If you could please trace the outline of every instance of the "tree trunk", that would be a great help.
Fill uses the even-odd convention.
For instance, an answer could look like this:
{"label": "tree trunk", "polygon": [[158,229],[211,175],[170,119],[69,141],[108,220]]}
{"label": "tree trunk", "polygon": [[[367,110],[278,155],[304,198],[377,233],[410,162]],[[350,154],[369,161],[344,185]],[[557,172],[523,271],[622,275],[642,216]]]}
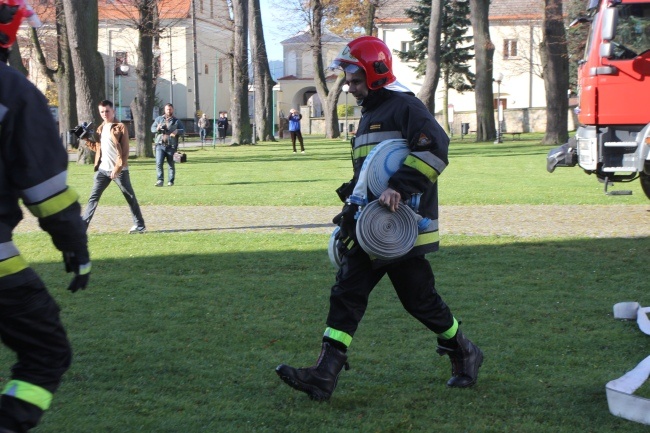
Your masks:
{"label": "tree trunk", "polygon": [[442,127],[445,132],[450,136],[452,132],[450,125],[450,121],[453,122],[453,119],[449,119],[449,85],[447,81],[446,77],[443,72],[443,86],[444,84],[443,93],[443,105],[442,109],[443,117]]}
{"label": "tree trunk", "polygon": [[[79,124],[77,112],[76,101],[75,78],[64,12],[62,0],[56,0],[56,20],[58,44],[58,64],[55,80],[57,84],[59,111],[59,132],[65,137],[69,130],[73,128]],[[88,150],[93,161],[94,161],[94,153]]]}
{"label": "tree trunk", "polygon": [[494,110],[493,79],[493,58],[495,48],[490,38],[488,17],[489,7],[489,0],[470,0],[470,19],[472,23],[475,52],[475,69],[476,73],[475,92],[477,124],[476,130],[477,134],[476,142],[493,141],[496,135]]}
{"label": "tree trunk", "polygon": [[432,0],[427,50],[426,71],[421,90],[418,94],[418,98],[423,102],[432,115],[435,115],[435,96],[440,74],[440,62],[441,52],[440,54],[443,7],[442,0]]}
{"label": "tree trunk", "polygon": [[275,141],[273,134],[273,124],[275,120],[273,114],[273,87],[276,83],[272,78],[270,71],[267,52],[262,27],[262,22],[260,4],[260,0],[250,0],[249,22],[252,23],[251,30],[251,43],[253,68],[254,88],[255,123],[256,129],[254,132],[262,141]]}
{"label": "tree trunk", "polygon": [[[133,102],[134,112],[134,124],[136,143],[136,156],[154,157],[152,146],[153,134],[150,129],[155,101],[155,92],[153,68],[153,41],[154,35],[158,34],[158,25],[159,21],[157,4],[157,0],[140,0],[137,4],[139,15],[139,36],[137,48],[137,64],[135,70],[137,85],[137,96]],[[128,103],[124,105],[132,105]]]}
{"label": "tree trunk", "polygon": [[233,73],[231,97],[232,133],[232,144],[251,144],[252,133],[249,116],[248,91],[249,84],[247,40],[248,34],[248,0],[233,0],[232,4],[234,24],[233,41],[233,56],[232,63]]}
{"label": "tree trunk", "polygon": [[366,19],[365,28],[365,34],[371,36],[373,35],[374,29],[374,23],[376,12],[376,5],[373,0],[368,1],[368,7],[367,11],[368,11]]}
{"label": "tree trunk", "polygon": [[569,72],[568,53],[561,0],[545,0],[545,8],[542,49],[543,55],[543,75],[546,93],[546,111],[547,117],[546,132],[541,144],[557,145],[568,141],[568,102],[567,91],[569,87]]}
{"label": "tree trunk", "polygon": [[[64,9],[72,61],[75,73],[76,107],[80,119],[88,122],[93,121],[97,127],[101,122],[98,107],[105,89],[104,66],[103,59],[97,50],[98,44],[98,3],[85,0],[63,0]],[[91,163],[89,152],[84,151],[85,147],[81,146],[78,160],[79,164]]]}
{"label": "tree trunk", "polygon": [[9,51],[8,60],[8,64],[13,68],[17,70],[27,77],[28,72],[24,65],[22,61],[22,57],[20,52],[18,40],[16,39],[13,46]]}
{"label": "tree trunk", "polygon": [[74,87],[74,75],[72,71],[72,62],[68,40],[62,0],[56,0],[54,7],[55,8],[57,44],[56,68],[52,68],[48,67],[45,55],[41,46],[36,29],[32,29],[31,34],[31,39],[34,45],[38,64],[43,74],[57,86],[59,131],[62,140],[66,146],[70,144],[67,139],[67,135],[69,130],[78,125],[78,121],[76,107],[76,95]]}
{"label": "tree trunk", "polygon": [[312,55],[314,66],[315,82],[315,86],[323,107],[325,119],[325,133],[327,138],[336,138],[340,137],[340,131],[338,123],[337,103],[345,79],[344,75],[339,76],[333,86],[332,92],[330,92],[327,86],[322,56],[322,34],[323,12],[324,7],[321,0],[314,0],[312,4],[312,21],[310,26],[310,30],[312,43]]}

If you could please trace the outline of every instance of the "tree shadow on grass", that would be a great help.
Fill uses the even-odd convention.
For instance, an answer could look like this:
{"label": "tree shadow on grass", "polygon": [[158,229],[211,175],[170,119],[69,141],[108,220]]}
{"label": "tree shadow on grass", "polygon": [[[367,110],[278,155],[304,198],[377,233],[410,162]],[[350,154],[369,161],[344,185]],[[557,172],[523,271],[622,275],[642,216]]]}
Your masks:
{"label": "tree shadow on grass", "polygon": [[[184,423],[186,431],[399,431],[407,425],[413,431],[430,431],[432,407],[445,408],[439,431],[578,432],[645,431],[642,426],[615,418],[607,412],[604,384],[632,368],[650,352],[650,341],[633,324],[612,319],[612,304],[625,300],[650,305],[647,289],[647,256],[650,238],[523,241],[510,238],[447,237],[442,251],[429,256],[440,291],[469,337],[482,347],[486,357],[477,386],[468,390],[448,390],[444,385],[450,370],[448,360],[435,354],[435,337],[404,312],[386,278],[370,297],[370,306],[348,353],[352,369],[341,374],[337,391],[329,404],[319,405],[281,383],[272,369],[282,361],[298,366],[309,366],[317,359],[334,273],[325,252],[326,235],[248,235],[242,246],[242,235],[217,233],[129,236],[102,235],[93,240],[94,259],[91,286],[86,292],[71,295],[61,288],[52,290],[63,309],[63,318],[76,351],[74,364],[41,431],[100,431],[137,426],[154,431],[171,431]],[[61,263],[46,262],[35,265],[50,287],[61,280]],[[213,251],[194,254],[193,244],[210,236]],[[119,259],[109,249],[128,251],[136,245],[138,250]]]}

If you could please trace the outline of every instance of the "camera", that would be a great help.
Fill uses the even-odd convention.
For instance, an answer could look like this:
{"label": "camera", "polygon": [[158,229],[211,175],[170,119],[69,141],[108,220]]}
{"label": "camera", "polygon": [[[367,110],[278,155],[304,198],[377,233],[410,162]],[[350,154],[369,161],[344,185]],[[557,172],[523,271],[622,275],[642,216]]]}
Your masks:
{"label": "camera", "polygon": [[93,127],[93,123],[84,122],[79,125],[72,130],[75,135],[81,140],[82,139],[95,143],[96,141],[94,136],[95,132],[92,128]]}
{"label": "camera", "polygon": [[163,134],[167,134],[169,131],[169,130],[166,124],[162,124],[160,127],[159,131]]}

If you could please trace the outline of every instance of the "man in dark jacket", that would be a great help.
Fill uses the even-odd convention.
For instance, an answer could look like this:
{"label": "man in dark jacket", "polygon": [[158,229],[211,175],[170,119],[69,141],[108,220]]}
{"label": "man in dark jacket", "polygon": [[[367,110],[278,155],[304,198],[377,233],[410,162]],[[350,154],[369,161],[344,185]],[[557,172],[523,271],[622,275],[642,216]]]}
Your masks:
{"label": "man in dark jacket", "polygon": [[[362,115],[353,145],[353,179],[337,190],[341,199],[346,203],[342,211],[333,221],[340,226],[338,242],[341,248],[341,264],[330,297],[330,307],[320,356],[314,366],[307,368],[295,368],[282,364],[275,369],[277,373],[287,384],[317,400],[329,399],[335,388],[340,371],[347,365],[347,350],[367,307],[370,293],[384,275],[388,275],[404,308],[437,336],[437,353],[451,357],[452,377],[446,384],[451,387],[467,387],[475,384],[483,358],[481,350],[463,335],[455,318],[436,290],[434,275],[425,254],[437,250],[439,245],[437,179],[448,164],[447,158],[449,139],[423,104],[409,91],[398,83],[392,73],[392,60],[390,51],[379,38],[364,36],[349,43],[334,61],[331,67],[343,70],[351,93],[362,108]],[[396,259],[375,259],[362,249],[356,239],[356,216],[361,204],[351,197],[366,157],[377,144],[392,139],[405,139],[410,152],[399,169],[390,177],[387,188],[377,197],[369,193],[367,202],[378,200],[378,204],[395,213],[400,206],[419,203],[411,206],[420,216],[429,220],[419,233],[413,247],[404,255]]]}
{"label": "man in dark jacket", "polygon": [[49,233],[56,248],[62,251],[66,271],[76,273],[68,288],[72,292],[85,288],[88,282],[91,265],[87,246],[86,227],[81,218],[77,194],[67,186],[67,155],[61,142],[45,98],[25,77],[5,64],[9,49],[15,40],[16,31],[23,18],[36,19],[23,0],[0,0],[0,336],[4,344],[17,354],[17,363],[12,367],[11,376],[0,397],[0,433],[25,432],[35,426],[51,403],[52,398],[71,362],[71,348],[59,316],[59,308],[41,280],[12,241],[12,232],[22,218],[20,200],[39,221],[40,227]]}
{"label": "man in dark jacket", "polygon": [[174,116],[174,106],[169,102],[164,108],[165,114],[156,118],[152,124],[151,131],[156,134],[154,139],[155,143],[156,172],[157,176],[156,187],[162,187],[164,183],[164,173],[163,168],[165,159],[168,165],[168,186],[173,186],[175,181],[175,163],[173,157],[174,153],[178,151],[178,138],[184,135],[184,127],[182,121]]}

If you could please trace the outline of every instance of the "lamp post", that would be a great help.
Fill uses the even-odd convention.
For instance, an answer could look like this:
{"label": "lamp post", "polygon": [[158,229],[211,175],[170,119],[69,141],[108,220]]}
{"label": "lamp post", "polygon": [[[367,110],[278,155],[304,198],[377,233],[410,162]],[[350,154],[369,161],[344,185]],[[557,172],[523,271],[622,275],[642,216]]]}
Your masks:
{"label": "lamp post", "polygon": [[493,79],[497,84],[498,93],[497,100],[497,135],[494,144],[502,143],[502,129],[501,131],[502,125],[502,109],[500,97],[500,86],[502,82],[504,77],[502,73],[500,73]]}
{"label": "lamp post", "polygon": [[121,74],[119,76],[119,106],[118,121],[120,121],[121,123],[122,117],[122,87],[121,83],[122,79],[122,75],[126,75],[129,71],[130,67],[126,64],[121,64],[120,67]]}
{"label": "lamp post", "polygon": [[170,102],[173,107],[174,102],[173,91],[173,87],[177,82],[175,75],[174,73],[170,82]]}
{"label": "lamp post", "polygon": [[345,136],[346,142],[348,139],[348,129],[349,131],[348,122],[348,101],[349,85],[345,83],[342,87],[342,91],[345,92]]}

